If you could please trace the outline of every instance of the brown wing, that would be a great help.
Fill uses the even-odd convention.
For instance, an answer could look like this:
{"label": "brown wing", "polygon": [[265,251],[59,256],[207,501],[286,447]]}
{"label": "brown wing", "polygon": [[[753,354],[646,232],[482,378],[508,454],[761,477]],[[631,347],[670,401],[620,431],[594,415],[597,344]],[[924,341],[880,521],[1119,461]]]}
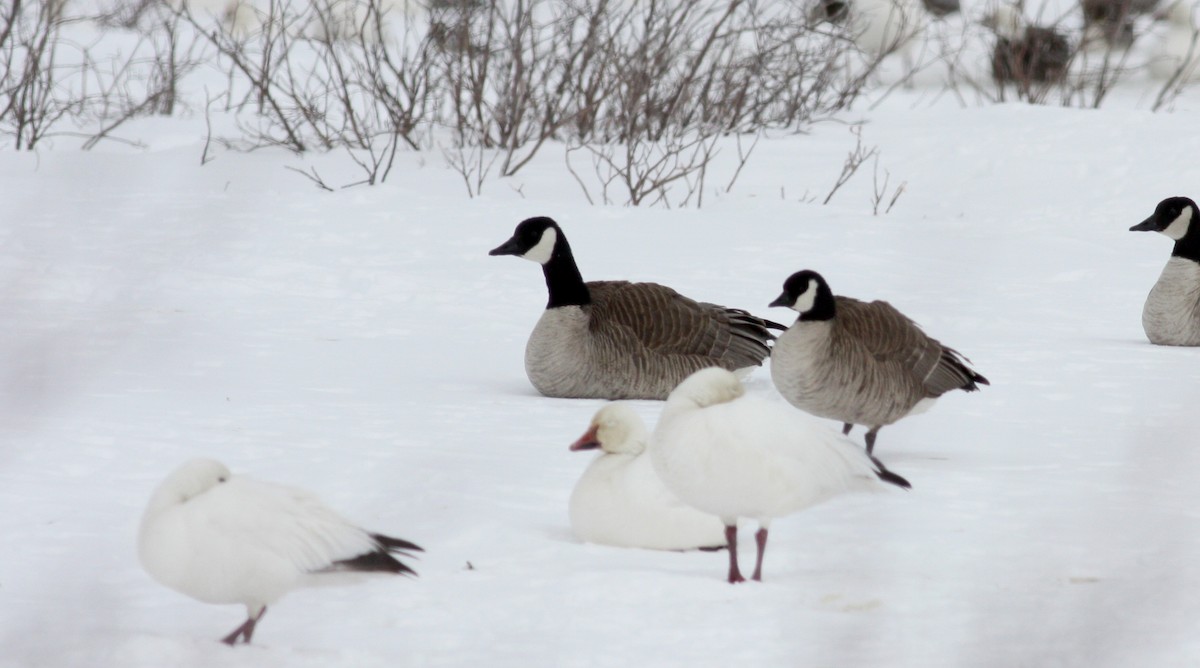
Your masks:
{"label": "brown wing", "polygon": [[927,396],[936,397],[952,389],[977,390],[976,383],[989,384],[986,379],[969,368],[959,353],[925,334],[917,324],[884,301],[863,302],[852,298],[838,296],[836,323],[873,358],[880,364],[897,367],[922,385]]}
{"label": "brown wing", "polygon": [[740,310],[694,301],[665,286],[653,283],[635,283],[620,281],[588,282],[592,303],[592,323],[598,327],[620,327],[623,336],[628,336],[650,351],[664,355],[694,355],[710,358],[713,363],[732,369],[759,365],[769,353],[768,342],[775,338],[767,329],[765,321]]}

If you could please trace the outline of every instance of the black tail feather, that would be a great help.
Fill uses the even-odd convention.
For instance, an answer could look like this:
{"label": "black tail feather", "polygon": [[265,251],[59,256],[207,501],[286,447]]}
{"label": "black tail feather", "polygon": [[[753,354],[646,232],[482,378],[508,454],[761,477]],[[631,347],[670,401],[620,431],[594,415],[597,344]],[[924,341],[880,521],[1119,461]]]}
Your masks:
{"label": "black tail feather", "polygon": [[335,571],[384,572],[416,576],[416,571],[396,558],[393,554],[404,557],[415,558],[409,552],[413,551],[424,552],[422,548],[412,542],[379,534],[371,534],[371,538],[376,542],[377,549],[348,559],[335,562],[326,570]]}
{"label": "black tail feather", "polygon": [[883,481],[897,486],[904,489],[911,489],[911,484],[904,478],[899,475],[894,473],[887,469],[881,461],[872,455],[869,455],[872,461],[875,465],[877,469],[876,474],[879,479]]}
{"label": "black tail feather", "polygon": [[970,367],[971,360],[956,350],[948,347],[944,347],[941,355],[944,366],[949,366],[964,383],[958,388],[968,392],[979,391],[978,385],[990,385],[989,380]]}
{"label": "black tail feather", "polygon": [[378,543],[389,551],[413,551],[424,552],[423,548],[409,541],[380,534],[371,534],[371,537]]}

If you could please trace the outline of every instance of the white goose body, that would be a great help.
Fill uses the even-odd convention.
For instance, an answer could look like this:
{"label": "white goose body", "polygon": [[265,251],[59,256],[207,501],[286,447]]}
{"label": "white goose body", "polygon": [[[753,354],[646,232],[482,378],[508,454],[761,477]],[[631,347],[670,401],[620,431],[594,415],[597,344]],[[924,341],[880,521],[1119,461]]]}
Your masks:
{"label": "white goose body", "polygon": [[318,584],[334,573],[367,572],[413,573],[388,553],[421,548],[402,540],[370,533],[346,521],[308,492],[290,487],[233,476],[225,466],[213,460],[197,459],[178,468],[154,492],[144,514],[138,536],[139,557],[146,572],[163,585],[201,601],[216,604],[242,604],[247,607],[248,621],[224,640],[231,645],[244,632],[246,643],[265,608],[295,588]]}
{"label": "white goose body", "polygon": [[1142,314],[1142,324],[1148,339],[1154,344],[1177,346],[1200,346],[1200,212],[1193,201],[1184,197],[1174,197],[1161,201],[1154,214],[1141,223],[1132,227],[1130,231],[1157,231],[1174,240],[1175,244],[1172,254],[1145,301]]}
{"label": "white goose body", "polygon": [[655,469],[668,488],[682,500],[702,511],[722,518],[730,549],[730,582],[741,582],[736,555],[736,523],[739,518],[755,519],[761,528],[756,536],[759,552],[753,579],[761,579],[762,557],[771,520],[816,505],[845,492],[882,490],[885,482],[908,488],[908,482],[890,472],[846,438],[781,404],[744,395],[744,388],[732,373],[712,367],[695,373],[672,392],[650,441]]}
{"label": "white goose body", "polygon": [[744,311],[692,300],[660,284],[619,281],[583,281],[565,236],[554,221],[543,216],[522,221],[510,239],[489,253],[493,255],[515,255],[541,264],[550,298],[525,347],[525,365],[528,379],[541,394],[553,397],[619,399],[662,399],[689,373],[711,365],[735,370],[758,367],[769,354],[768,343],[774,339],[767,327],[783,330],[783,326],[756,317]]}
{"label": "white goose body", "polygon": [[874,462],[853,442],[822,424],[779,403],[742,395],[728,401],[702,406],[680,395],[677,402],[669,399],[652,439],[655,469],[673,492],[695,508],[727,520],[746,518],[763,523],[818,504],[844,492],[882,489]]}
{"label": "white goose body", "polygon": [[573,451],[601,447],[602,452],[592,461],[575,486],[569,501],[569,515],[572,531],[581,541],[619,547],[665,550],[684,550],[721,547],[725,544],[723,525],[717,518],[688,506],[668,490],[655,471],[650,455],[645,449],[648,436],[641,418],[630,408],[621,404],[609,404],[598,412],[589,431],[572,446]]}

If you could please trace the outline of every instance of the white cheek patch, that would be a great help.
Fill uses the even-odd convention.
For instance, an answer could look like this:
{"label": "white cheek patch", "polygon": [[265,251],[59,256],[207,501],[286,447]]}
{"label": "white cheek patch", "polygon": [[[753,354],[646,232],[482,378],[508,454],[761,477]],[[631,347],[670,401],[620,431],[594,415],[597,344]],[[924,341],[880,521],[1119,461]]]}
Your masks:
{"label": "white cheek patch", "polygon": [[1192,207],[1187,206],[1173,222],[1161,231],[1162,233],[1176,241],[1180,240],[1187,234],[1192,216]]}
{"label": "white cheek patch", "polygon": [[520,257],[545,265],[551,259],[557,239],[557,233],[554,227],[547,227],[543,233],[538,243]]}
{"label": "white cheek patch", "polygon": [[792,308],[800,313],[807,313],[812,309],[816,298],[817,285],[815,280],[810,279],[803,293],[797,297],[796,301],[793,303]]}

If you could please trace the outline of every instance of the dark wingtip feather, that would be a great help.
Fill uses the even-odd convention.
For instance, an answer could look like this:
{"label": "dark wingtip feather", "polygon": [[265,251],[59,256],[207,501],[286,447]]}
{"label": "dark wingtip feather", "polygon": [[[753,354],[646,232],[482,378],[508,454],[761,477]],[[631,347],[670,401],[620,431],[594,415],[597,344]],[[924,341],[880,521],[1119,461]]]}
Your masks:
{"label": "dark wingtip feather", "polygon": [[423,548],[409,541],[380,534],[371,534],[372,539],[390,551],[406,550],[424,552]]}
{"label": "dark wingtip feather", "polygon": [[337,571],[376,572],[382,572],[416,576],[416,571],[399,561],[382,548],[375,551],[366,553],[350,559],[334,562],[328,570]]}
{"label": "dark wingtip feather", "polygon": [[904,489],[911,489],[911,484],[904,478],[899,475],[894,473],[887,469],[879,459],[871,455],[870,457],[877,469],[876,474],[879,479],[885,482],[895,485]]}
{"label": "dark wingtip feather", "polygon": [[404,557],[414,558],[410,551],[424,552],[423,548],[409,541],[380,534],[371,534],[371,538],[375,541],[377,549],[357,556],[353,558],[334,562],[328,570],[337,571],[382,572],[416,576],[416,571],[396,558],[392,553]]}

